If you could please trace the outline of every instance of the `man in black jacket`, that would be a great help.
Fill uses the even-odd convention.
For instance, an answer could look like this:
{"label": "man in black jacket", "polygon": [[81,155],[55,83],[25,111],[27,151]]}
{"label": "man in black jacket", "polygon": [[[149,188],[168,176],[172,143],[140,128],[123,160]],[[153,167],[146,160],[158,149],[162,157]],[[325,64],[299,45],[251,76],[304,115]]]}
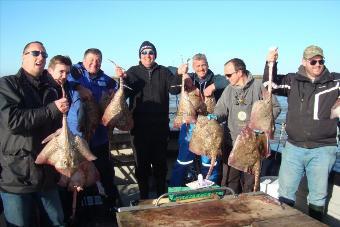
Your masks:
{"label": "man in black jacket", "polygon": [[8,226],[28,226],[31,220],[34,209],[32,207],[33,201],[37,202],[39,207],[43,207],[40,217],[47,219],[43,226],[63,226],[63,213],[56,185],[59,176],[51,166],[43,165],[37,165],[34,163],[37,156],[43,147],[41,141],[56,130],[61,120],[62,114],[68,111],[68,102],[66,98],[57,99],[56,92],[51,86],[48,79],[47,73],[44,69],[46,62],[47,54],[45,48],[41,42],[35,41],[27,44],[23,50],[22,59],[22,67],[16,75],[6,76],[0,79],[0,164],[2,168],[0,182],[1,197],[3,201],[5,218]]}
{"label": "man in black jacket", "polygon": [[[323,51],[320,47],[312,45],[306,48],[303,53],[302,64],[299,68],[297,73],[292,73],[285,75],[277,75],[277,66],[275,62],[273,72],[273,79],[276,84],[274,92],[276,95],[288,96],[288,109],[286,117],[286,131],[288,135],[288,140],[284,151],[282,154],[282,161],[279,174],[279,200],[293,206],[295,202],[295,194],[298,188],[300,181],[304,174],[307,176],[309,193],[307,198],[309,206],[309,215],[319,220],[322,220],[327,193],[328,181],[328,177],[336,158],[337,144],[337,123],[338,119],[330,119],[331,108],[338,98],[340,94],[339,90],[340,74],[336,73],[330,73],[323,63],[325,63]],[[278,54],[277,50],[273,50],[268,53],[267,62],[272,61],[276,62]],[[268,67],[266,64],[263,81],[268,81]]]}
{"label": "man in black jacket", "polygon": [[[125,82],[132,90],[126,89],[126,93],[129,100],[129,107],[133,112],[134,126],[131,132],[133,146],[136,163],[136,175],[139,187],[141,200],[149,198],[149,181],[148,179],[151,174],[151,165],[152,167],[152,174],[155,178],[157,195],[162,195],[165,191],[167,168],[166,158],[167,142],[169,131],[169,92],[172,94],[177,94],[181,91],[179,85],[181,82],[181,77],[175,76],[165,67],[156,63],[157,52],[155,47],[150,41],[144,41],[139,49],[139,56],[140,60],[139,65],[133,66],[126,72]],[[117,76],[121,77],[125,75],[121,68],[117,67],[116,72]]]}

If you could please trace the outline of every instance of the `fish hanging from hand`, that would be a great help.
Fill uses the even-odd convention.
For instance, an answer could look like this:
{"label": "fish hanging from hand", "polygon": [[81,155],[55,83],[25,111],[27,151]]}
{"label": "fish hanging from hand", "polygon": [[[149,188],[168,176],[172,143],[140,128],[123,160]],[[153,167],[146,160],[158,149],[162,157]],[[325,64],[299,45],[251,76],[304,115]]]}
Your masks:
{"label": "fish hanging from hand", "polygon": [[196,125],[193,131],[191,139],[189,145],[189,150],[198,155],[203,155],[208,156],[211,160],[211,164],[208,172],[205,179],[208,179],[212,173],[214,166],[215,161],[216,163],[217,156],[221,155],[221,150],[223,139],[223,129],[221,125],[214,119],[212,117],[199,115],[197,119]]}
{"label": "fish hanging from hand", "polygon": [[108,105],[105,109],[102,119],[103,125],[108,127],[112,129],[116,128],[120,130],[127,131],[131,130],[133,127],[133,120],[132,115],[129,109],[125,99],[124,93],[124,89],[123,78],[119,78],[120,85],[118,91],[116,92]]}
{"label": "fish hanging from hand", "polygon": [[183,123],[187,123],[187,124],[196,122],[196,112],[195,107],[191,101],[190,102],[190,96],[192,96],[191,99],[194,101],[195,105],[199,105],[199,104],[195,102],[197,101],[195,96],[194,98],[194,93],[190,93],[189,97],[189,93],[185,90],[185,76],[183,75],[182,79],[181,92],[180,99],[178,107],[175,118],[174,119],[174,128],[180,128]]}
{"label": "fish hanging from hand", "polygon": [[[36,158],[35,163],[38,164],[48,164],[54,166],[58,172],[65,176],[70,177],[78,168],[81,163],[85,161],[92,161],[97,158],[92,154],[86,141],[82,138],[77,135],[75,135],[70,131],[68,127],[66,114],[63,114],[62,123],[62,127],[42,141],[43,144],[47,143],[46,145]],[[65,93],[63,88],[62,89],[65,98]]]}

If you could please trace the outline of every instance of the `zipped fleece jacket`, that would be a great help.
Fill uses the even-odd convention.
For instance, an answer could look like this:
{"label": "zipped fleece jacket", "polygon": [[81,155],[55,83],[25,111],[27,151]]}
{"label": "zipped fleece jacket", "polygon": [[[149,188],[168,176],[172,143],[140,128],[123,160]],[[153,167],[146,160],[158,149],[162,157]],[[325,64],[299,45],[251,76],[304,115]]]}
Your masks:
{"label": "zipped fleece jacket", "polygon": [[45,145],[41,144],[42,140],[51,134],[57,129],[61,122],[62,114],[57,108],[54,102],[57,98],[57,92],[49,85],[46,70],[39,80],[26,75],[22,68],[16,75],[7,76],[0,78],[0,165],[2,169],[0,180],[0,190],[12,193],[28,193],[55,188],[59,176],[52,166],[46,165],[38,165],[34,163],[37,156]]}
{"label": "zipped fleece jacket", "polygon": [[[253,104],[257,101],[263,99],[263,91],[266,90],[262,84],[262,81],[254,79],[252,75],[248,72],[248,79],[246,83],[243,87],[237,86],[228,85],[223,92],[215,107],[214,114],[217,115],[219,122],[226,121],[228,130],[231,136],[227,135],[227,143],[230,143],[230,136],[232,140],[233,145],[242,128],[246,126],[250,119],[250,116]],[[275,120],[280,112],[280,106],[275,96],[272,97],[273,109],[273,114]],[[228,146],[232,146],[231,144],[227,144]]]}
{"label": "zipped fleece jacket", "polygon": [[227,83],[221,83],[210,69],[208,69],[207,74],[206,74],[204,79],[200,79],[198,75],[195,73],[188,73],[189,76],[192,80],[195,87],[199,89],[202,94],[203,94],[204,89],[210,85],[213,84],[215,85],[215,90],[214,94],[215,100],[218,100],[224,88],[226,87]]}
{"label": "zipped fleece jacket", "polygon": [[181,90],[179,86],[175,86],[181,84],[181,76],[173,75],[169,69],[156,63],[149,69],[143,66],[140,61],[139,64],[128,69],[127,76],[124,81],[125,84],[133,90],[125,88],[125,93],[129,100],[129,107],[133,114],[134,126],[130,133],[134,135],[137,133],[141,134],[146,133],[150,133],[153,135],[162,135],[167,136],[169,132],[169,93],[174,94],[178,94]]}
{"label": "zipped fleece jacket", "polygon": [[[338,119],[330,119],[331,108],[339,97],[339,92],[340,74],[336,73],[330,73],[326,67],[320,76],[313,81],[308,78],[304,67],[301,65],[296,73],[290,73],[286,75],[277,75],[277,64],[274,64],[273,71],[273,81],[277,86],[274,85],[273,93],[287,97],[288,107],[286,118],[286,130],[288,137],[288,141],[296,146],[306,148],[315,148],[325,146],[336,146],[337,124]],[[268,64],[266,64],[264,73],[263,82],[268,81]]]}

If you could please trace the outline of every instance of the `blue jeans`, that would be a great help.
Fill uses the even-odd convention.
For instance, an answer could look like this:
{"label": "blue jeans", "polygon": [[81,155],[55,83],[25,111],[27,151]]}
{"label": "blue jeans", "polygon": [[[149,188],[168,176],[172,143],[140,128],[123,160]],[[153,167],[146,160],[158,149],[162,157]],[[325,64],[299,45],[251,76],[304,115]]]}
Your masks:
{"label": "blue jeans", "polygon": [[282,161],[279,173],[279,191],[278,189],[279,196],[292,201],[296,201],[296,194],[302,177],[306,174],[308,183],[308,187],[309,193],[307,197],[308,203],[318,206],[324,206],[326,201],[328,184],[328,177],[336,158],[337,146],[328,146],[310,149],[298,147],[288,142],[282,154]]}
{"label": "blue jeans", "polygon": [[39,215],[43,222],[42,226],[64,226],[63,221],[64,217],[62,207],[60,200],[59,195],[57,190],[52,190],[45,192],[38,192],[21,194],[17,194],[1,192],[0,194],[3,201],[4,213],[8,227],[15,226],[21,226],[26,227],[33,223],[34,215],[35,211],[34,210],[33,202],[36,202],[39,208],[40,215]]}

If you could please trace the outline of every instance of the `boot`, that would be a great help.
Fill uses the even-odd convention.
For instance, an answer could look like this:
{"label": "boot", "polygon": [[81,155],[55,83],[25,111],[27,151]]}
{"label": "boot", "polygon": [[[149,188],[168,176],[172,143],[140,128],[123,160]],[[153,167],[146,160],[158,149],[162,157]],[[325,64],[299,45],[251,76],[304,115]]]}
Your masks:
{"label": "boot", "polygon": [[309,204],[309,216],[320,221],[321,222],[322,222],[324,214],[324,206],[318,206],[311,204]]}

